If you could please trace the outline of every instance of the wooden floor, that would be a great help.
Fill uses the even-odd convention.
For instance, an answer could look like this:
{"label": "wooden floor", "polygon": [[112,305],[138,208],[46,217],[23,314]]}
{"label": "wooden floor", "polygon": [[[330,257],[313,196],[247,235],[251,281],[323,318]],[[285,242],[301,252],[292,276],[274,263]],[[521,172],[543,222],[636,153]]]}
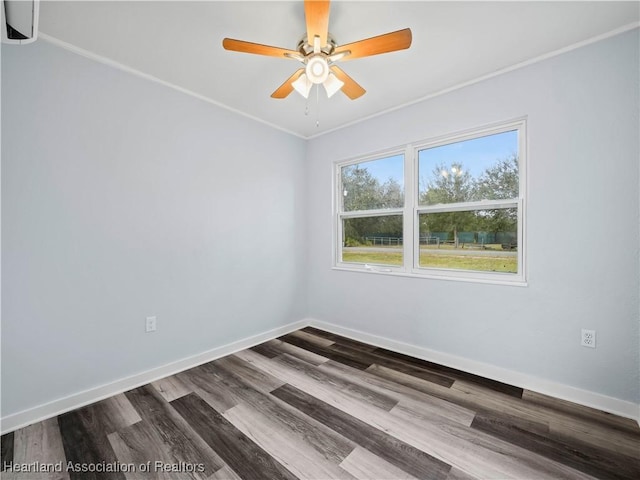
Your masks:
{"label": "wooden floor", "polygon": [[[364,344],[310,327],[283,337],[2,436],[2,478],[126,479],[331,479],[439,479],[458,480],[481,479],[640,479],[640,429],[633,421]],[[5,469],[12,461],[14,465],[36,463],[62,472],[17,473]]]}

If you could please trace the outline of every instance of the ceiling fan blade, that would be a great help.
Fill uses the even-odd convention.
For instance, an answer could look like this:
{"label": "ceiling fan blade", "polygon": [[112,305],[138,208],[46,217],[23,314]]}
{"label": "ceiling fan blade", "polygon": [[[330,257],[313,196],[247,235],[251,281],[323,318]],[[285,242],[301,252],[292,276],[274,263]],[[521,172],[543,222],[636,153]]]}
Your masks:
{"label": "ceiling fan blade", "polygon": [[223,47],[227,50],[235,51],[245,53],[255,54],[269,56],[287,58],[292,58],[296,59],[300,56],[299,52],[292,50],[276,47],[228,38],[223,38]]}
{"label": "ceiling fan blade", "polygon": [[351,52],[341,60],[346,61],[358,58],[381,54],[409,48],[412,41],[412,34],[410,29],[406,28],[395,32],[385,34],[338,47],[335,51],[333,55],[348,51]]}
{"label": "ceiling fan blade", "polygon": [[341,69],[334,65],[330,67],[331,71],[335,74],[338,79],[345,83],[344,84],[341,89],[350,99],[354,100],[366,93],[366,90],[361,86]]}
{"label": "ceiling fan blade", "polygon": [[306,71],[303,67],[292,74],[278,89],[276,89],[271,95],[272,98],[283,99],[287,97],[294,89],[292,84]]}
{"label": "ceiling fan blade", "polygon": [[305,0],[305,14],[308,42],[312,47],[314,44],[314,37],[317,36],[320,38],[320,49],[327,45],[328,28],[330,8],[330,1],[326,0]]}

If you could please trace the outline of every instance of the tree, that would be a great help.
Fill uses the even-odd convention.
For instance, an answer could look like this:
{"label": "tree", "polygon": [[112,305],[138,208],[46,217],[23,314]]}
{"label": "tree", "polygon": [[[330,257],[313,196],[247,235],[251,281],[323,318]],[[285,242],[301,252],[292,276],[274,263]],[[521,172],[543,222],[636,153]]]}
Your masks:
{"label": "tree", "polygon": [[[421,183],[427,187],[422,189],[421,196],[421,204],[432,205],[465,202],[472,200],[474,191],[474,182],[469,172],[463,168],[462,163],[452,163],[450,168],[443,164],[437,165],[433,170],[430,177]],[[448,232],[457,246],[459,231],[474,231],[476,222],[475,212],[468,211],[460,212],[447,212],[422,215],[420,224],[421,236],[430,236],[430,232]]]}
{"label": "tree", "polygon": [[[509,157],[501,160],[485,170],[475,183],[474,196],[475,200],[484,200],[511,199],[518,198],[519,192],[519,177],[518,156],[514,154]],[[512,232],[517,230],[517,208],[482,211],[478,212],[479,222],[479,228],[484,231],[496,233],[501,232]]]}
{"label": "tree", "polygon": [[[450,165],[440,164],[435,167],[427,178],[421,178],[420,205],[432,205],[458,203],[473,201],[517,198],[519,189],[518,157],[514,154],[507,158],[498,160],[475,180],[460,162],[455,162]],[[433,213],[420,215],[420,236],[429,236],[433,233],[447,233],[449,239],[454,241],[457,247],[459,240],[459,232],[484,232],[501,233],[514,232],[517,228],[517,209],[496,209]],[[345,211],[359,211],[402,207],[404,203],[404,189],[396,180],[390,178],[382,184],[368,170],[356,164],[342,168],[343,201]],[[344,224],[344,234],[346,243],[360,244],[365,242],[365,237],[378,235],[403,237],[401,215],[387,216],[357,218],[346,220]]]}
{"label": "tree", "polygon": [[462,164],[455,162],[449,167],[443,164],[437,165],[433,170],[430,177],[426,181],[422,179],[423,186],[420,199],[422,204],[430,205],[434,205],[442,203],[453,203],[470,201],[473,195],[474,187],[473,179],[468,171],[464,169]]}
{"label": "tree", "polygon": [[378,194],[380,186],[376,178],[374,178],[366,168],[360,168],[357,164],[342,168],[343,202],[345,211],[367,210],[376,208]]}
{"label": "tree", "polygon": [[476,180],[474,187],[474,192],[473,197],[477,200],[511,199],[518,198],[519,184],[518,158],[515,154],[505,159],[500,160],[492,166],[486,169],[484,173]]}
{"label": "tree", "polygon": [[[343,203],[345,211],[356,211],[380,209],[402,207],[404,203],[404,189],[395,179],[389,178],[383,185],[365,168],[361,168],[357,165],[342,168]],[[353,245],[365,243],[365,237],[381,234],[387,236],[402,237],[402,218],[398,215],[393,216],[369,217],[349,219],[344,222],[344,233],[345,243]]]}
{"label": "tree", "polygon": [[381,187],[380,192],[383,208],[404,207],[404,189],[396,180],[390,177]]}

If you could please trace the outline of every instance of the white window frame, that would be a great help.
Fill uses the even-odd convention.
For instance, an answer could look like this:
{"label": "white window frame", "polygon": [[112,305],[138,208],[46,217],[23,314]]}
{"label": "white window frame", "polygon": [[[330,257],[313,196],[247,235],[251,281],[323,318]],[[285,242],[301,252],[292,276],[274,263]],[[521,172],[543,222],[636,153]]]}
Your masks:
{"label": "white window frame", "polygon": [[[526,117],[510,121],[444,136],[388,150],[374,154],[337,162],[333,166],[334,212],[333,269],[366,272],[377,274],[408,276],[413,277],[522,286],[526,286],[526,218],[525,214],[527,185],[527,148]],[[418,155],[421,150],[506,132],[518,130],[519,194],[517,199],[476,201],[472,202],[432,205],[419,205],[419,194]],[[426,213],[496,209],[517,208],[518,273],[491,272],[425,267],[419,267],[419,215]],[[404,208],[399,208],[346,212],[342,211],[342,196],[343,190],[341,176],[342,167],[380,159],[404,153]],[[392,215],[403,214],[403,262],[402,266],[382,265],[369,265],[346,262],[342,262],[342,228],[343,220],[351,218]]]}
{"label": "white window frame", "polygon": [[[405,240],[406,222],[407,188],[407,177],[406,173],[407,157],[407,148],[403,149],[394,149],[363,157],[341,162],[334,163],[334,209],[336,213],[334,227],[334,265],[339,268],[351,270],[401,273],[405,271],[404,267],[389,265],[370,265],[347,262],[342,262],[343,220],[353,218],[363,218],[394,215],[403,215],[403,259],[406,254]],[[343,200],[343,190],[341,174],[341,169],[348,166],[387,158],[397,155],[404,155],[405,182],[404,202],[406,206],[394,208],[342,212]]]}

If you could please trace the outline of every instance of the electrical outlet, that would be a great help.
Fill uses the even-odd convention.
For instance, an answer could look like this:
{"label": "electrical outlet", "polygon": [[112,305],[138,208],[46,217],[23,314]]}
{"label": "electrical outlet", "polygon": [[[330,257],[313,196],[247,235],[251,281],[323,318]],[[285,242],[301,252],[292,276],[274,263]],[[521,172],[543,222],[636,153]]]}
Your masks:
{"label": "electrical outlet", "polygon": [[148,333],[156,331],[156,316],[152,316],[150,317],[146,317],[145,330]]}
{"label": "electrical outlet", "polygon": [[581,332],[581,345],[587,347],[592,348],[596,348],[596,331],[592,330],[582,329]]}

